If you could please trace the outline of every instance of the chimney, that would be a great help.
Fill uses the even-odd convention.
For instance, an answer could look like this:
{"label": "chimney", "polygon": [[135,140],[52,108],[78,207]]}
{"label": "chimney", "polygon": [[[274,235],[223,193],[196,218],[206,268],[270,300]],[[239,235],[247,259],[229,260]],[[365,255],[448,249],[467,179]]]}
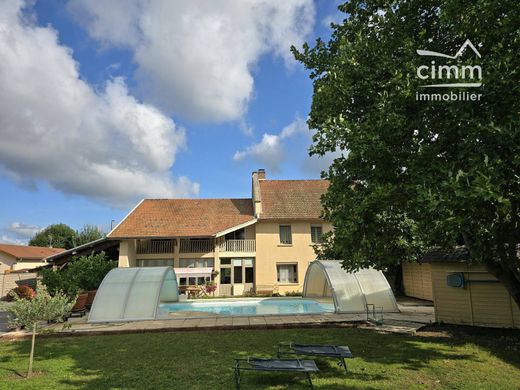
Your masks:
{"label": "chimney", "polygon": [[260,218],[259,217],[262,211],[261,198],[260,188],[259,181],[261,180],[265,180],[265,169],[260,169],[257,171],[252,172],[252,197],[254,209],[254,214],[256,218]]}

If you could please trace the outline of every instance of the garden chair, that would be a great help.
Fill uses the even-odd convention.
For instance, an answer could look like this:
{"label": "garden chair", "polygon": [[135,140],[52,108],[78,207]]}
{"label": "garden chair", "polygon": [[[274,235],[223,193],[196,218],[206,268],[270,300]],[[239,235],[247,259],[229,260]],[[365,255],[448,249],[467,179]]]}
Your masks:
{"label": "garden chair", "polygon": [[346,373],[348,373],[347,364],[346,366],[345,358],[354,358],[348,346],[323,345],[307,344],[283,343],[279,343],[277,354],[279,358],[285,355],[299,355],[334,358],[339,360],[338,364],[344,367]]}
{"label": "garden chair", "polygon": [[309,373],[320,371],[313,360],[287,359],[283,359],[255,358],[251,357],[246,359],[235,359],[235,378],[237,390],[240,390],[241,378],[241,371],[247,370],[248,371],[260,371],[283,372],[300,372],[305,373],[307,379],[312,389],[314,387]]}

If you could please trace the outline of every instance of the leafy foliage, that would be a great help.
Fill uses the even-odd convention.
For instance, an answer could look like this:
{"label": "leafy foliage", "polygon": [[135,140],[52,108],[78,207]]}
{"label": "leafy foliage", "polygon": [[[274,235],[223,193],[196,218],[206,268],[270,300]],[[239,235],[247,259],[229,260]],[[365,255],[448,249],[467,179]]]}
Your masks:
{"label": "leafy foliage", "polygon": [[86,224],[88,225],[84,225],[82,229],[76,232],[74,240],[74,246],[78,246],[100,239],[106,236],[95,226]]}
{"label": "leafy foliage", "polygon": [[51,269],[46,269],[42,270],[42,282],[51,294],[62,291],[70,295],[74,295],[81,291],[85,291],[97,289],[108,272],[117,266],[117,262],[109,259],[103,251],[102,253],[85,256],[72,260],[66,268],[55,271]]}
{"label": "leafy foliage", "polygon": [[69,249],[74,247],[74,243],[76,232],[66,224],[61,223],[49,226],[35,235],[29,242],[30,246],[52,247]]}
{"label": "leafy foliage", "polygon": [[9,323],[13,327],[24,327],[32,330],[32,342],[27,377],[31,377],[33,364],[35,337],[39,326],[42,321],[50,321],[63,322],[69,315],[74,304],[72,299],[66,295],[61,293],[57,293],[52,296],[44,289],[40,289],[36,295],[31,299],[20,298],[17,294],[13,294],[14,303],[8,306]]}
{"label": "leafy foliage", "polygon": [[[462,243],[468,248],[472,261],[481,263],[504,284],[520,306],[520,261],[517,250],[520,240],[520,59],[520,15],[516,1],[398,0],[389,2],[353,0],[339,7],[349,16],[342,24],[334,25],[332,37],[328,43],[318,40],[313,48],[305,44],[301,52],[293,48],[294,55],[311,71],[314,91],[309,127],[316,129],[310,154],[324,155],[331,152],[343,151],[343,155],[335,160],[324,177],[330,179],[330,187],[323,199],[325,218],[333,223],[335,231],[326,237],[320,257],[342,258],[347,269],[372,266],[382,269],[405,260],[418,260],[429,247],[438,246],[448,249]],[[425,62],[415,51],[421,49],[455,54],[467,38],[476,44],[482,56],[478,61],[483,71],[483,84],[479,91],[484,97],[479,101],[417,101],[414,93],[421,91],[415,70]]]}

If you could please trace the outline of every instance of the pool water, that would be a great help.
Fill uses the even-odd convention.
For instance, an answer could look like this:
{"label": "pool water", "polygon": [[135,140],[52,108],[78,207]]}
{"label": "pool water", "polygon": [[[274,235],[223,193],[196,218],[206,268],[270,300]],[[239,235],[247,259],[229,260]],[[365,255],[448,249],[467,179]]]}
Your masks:
{"label": "pool water", "polygon": [[237,316],[241,315],[248,316],[252,315],[301,314],[310,314],[334,312],[334,305],[331,303],[324,303],[309,299],[279,299],[281,298],[271,299],[248,299],[247,300],[233,299],[214,301],[203,301],[176,303],[168,303],[160,304],[160,311],[174,313],[186,311],[191,312],[204,312],[222,315],[232,315]]}

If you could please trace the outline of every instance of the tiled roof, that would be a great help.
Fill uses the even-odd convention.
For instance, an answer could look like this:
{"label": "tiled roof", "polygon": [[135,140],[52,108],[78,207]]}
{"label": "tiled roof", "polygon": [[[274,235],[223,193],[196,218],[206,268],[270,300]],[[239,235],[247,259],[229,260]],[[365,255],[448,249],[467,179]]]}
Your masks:
{"label": "tiled roof", "polygon": [[321,196],[328,190],[329,182],[325,180],[259,180],[262,209],[260,219],[320,219],[322,209],[321,202]]}
{"label": "tiled roof", "polygon": [[252,199],[145,199],[107,236],[111,238],[140,237],[195,237],[212,236],[226,229],[254,220]]}
{"label": "tiled roof", "polygon": [[18,259],[42,259],[49,256],[65,251],[65,249],[61,248],[55,248],[32,246],[15,245],[7,244],[0,244],[0,251],[4,252],[17,258]]}
{"label": "tiled roof", "polygon": [[450,250],[445,250],[438,248],[432,249],[425,254],[421,260],[421,262],[425,263],[438,262],[463,262],[469,260],[469,254],[467,250],[464,246],[460,246]]}

